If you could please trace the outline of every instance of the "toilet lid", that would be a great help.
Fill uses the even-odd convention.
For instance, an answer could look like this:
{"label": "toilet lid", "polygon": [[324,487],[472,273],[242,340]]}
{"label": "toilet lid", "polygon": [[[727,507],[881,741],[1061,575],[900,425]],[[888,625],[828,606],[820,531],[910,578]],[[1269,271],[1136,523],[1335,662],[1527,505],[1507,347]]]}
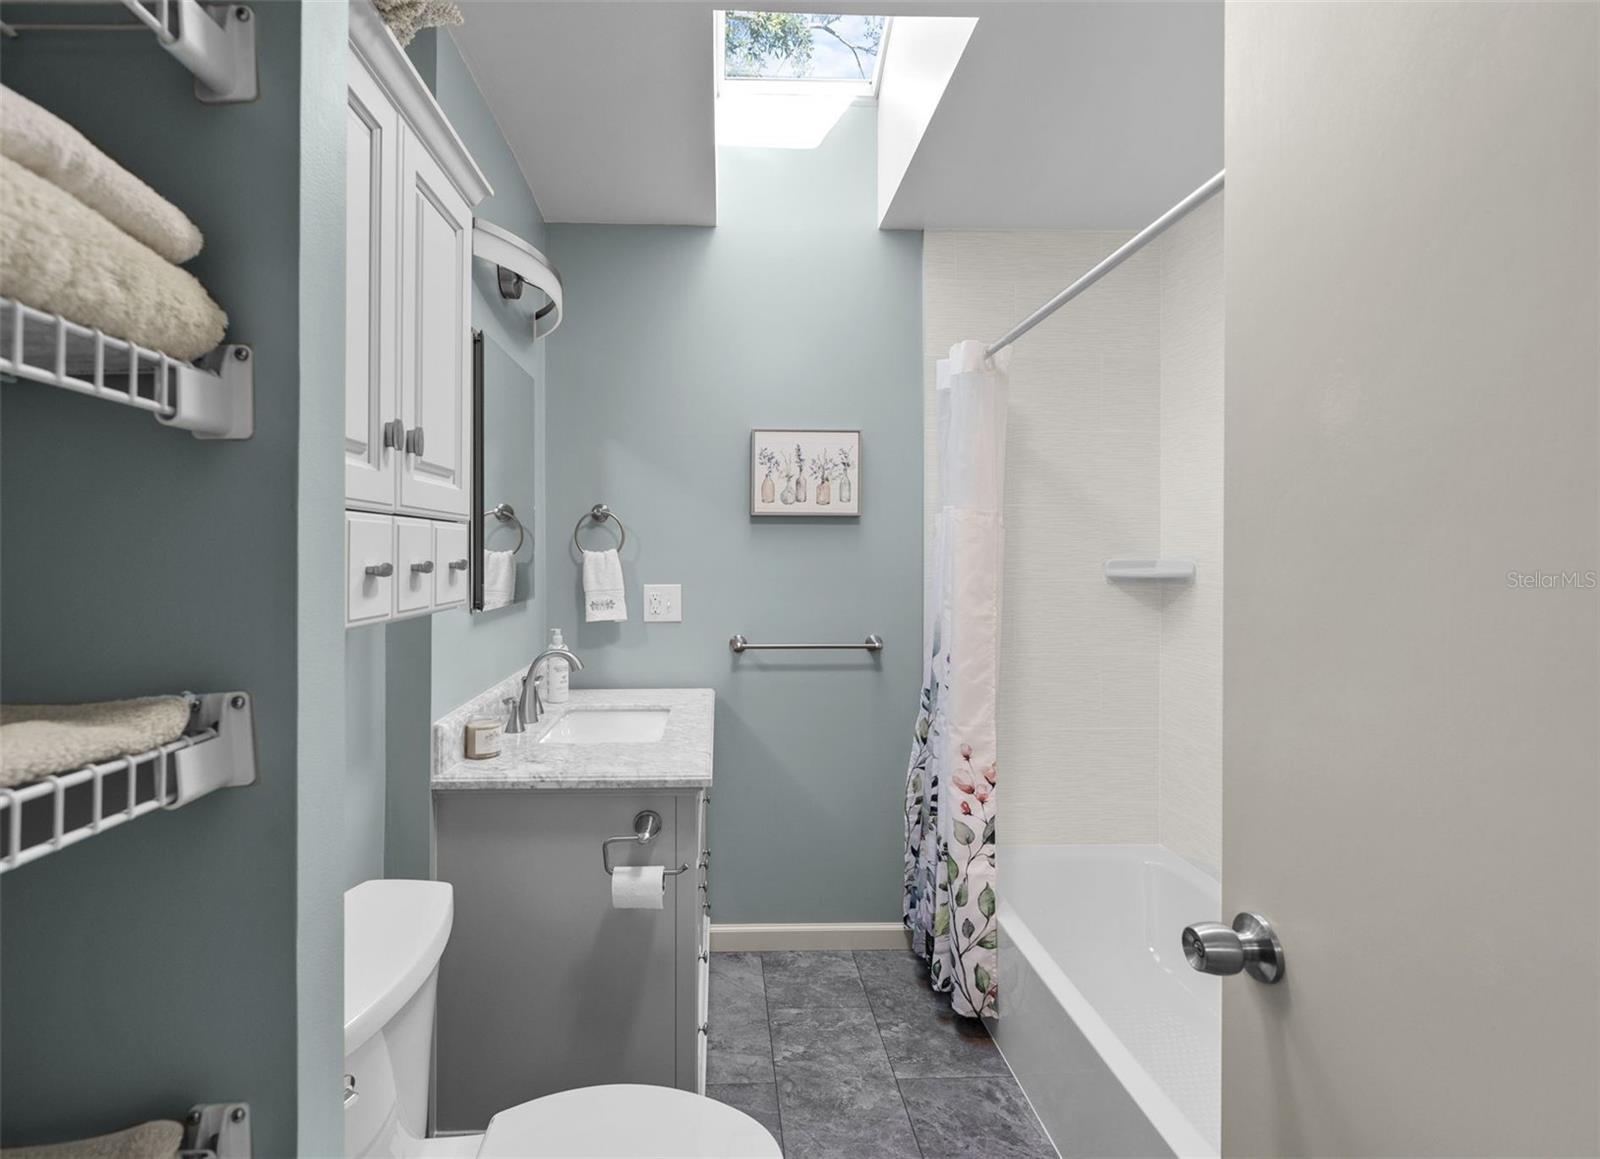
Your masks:
{"label": "toilet lid", "polygon": [[489,1123],[478,1159],[781,1159],[781,1151],[770,1133],[750,1116],[706,1097],[671,1088],[642,1085],[606,1085],[571,1090],[529,1101],[499,1112]]}

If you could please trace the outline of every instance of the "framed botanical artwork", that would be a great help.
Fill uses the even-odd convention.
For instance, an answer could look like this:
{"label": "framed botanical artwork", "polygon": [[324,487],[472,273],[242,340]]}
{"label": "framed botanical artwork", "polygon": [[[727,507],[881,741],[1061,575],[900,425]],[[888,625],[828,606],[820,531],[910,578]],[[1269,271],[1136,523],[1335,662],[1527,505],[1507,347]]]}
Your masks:
{"label": "framed botanical artwork", "polygon": [[861,500],[861,431],[855,430],[754,429],[750,438],[750,512],[752,516],[859,516]]}

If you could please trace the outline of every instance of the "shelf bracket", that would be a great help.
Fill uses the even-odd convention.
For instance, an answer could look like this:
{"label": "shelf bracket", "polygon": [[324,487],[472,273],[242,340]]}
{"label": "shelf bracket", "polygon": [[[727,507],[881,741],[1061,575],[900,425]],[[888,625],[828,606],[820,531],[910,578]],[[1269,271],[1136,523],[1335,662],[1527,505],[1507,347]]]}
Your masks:
{"label": "shelf bracket", "polygon": [[198,440],[242,440],[253,436],[253,351],[248,345],[224,345],[202,360],[201,367],[205,374],[203,388],[193,370],[179,364],[177,368],[172,416],[156,415],[160,423],[191,431]]}
{"label": "shelf bracket", "polygon": [[249,1104],[245,1103],[220,1103],[194,1105],[185,1117],[183,1124],[183,1136],[178,1155],[181,1159],[252,1159],[252,1149]]}

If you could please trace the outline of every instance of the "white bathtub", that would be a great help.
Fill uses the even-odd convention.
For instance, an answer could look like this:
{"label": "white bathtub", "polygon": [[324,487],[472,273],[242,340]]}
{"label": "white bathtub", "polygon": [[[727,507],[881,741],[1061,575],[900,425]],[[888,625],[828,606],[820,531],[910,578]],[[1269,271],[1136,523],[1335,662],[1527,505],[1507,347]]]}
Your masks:
{"label": "white bathtub", "polygon": [[1219,918],[1219,881],[1158,845],[1061,845],[1000,847],[1000,1014],[990,1029],[1063,1155],[1218,1156],[1220,1129],[1220,979],[1192,972],[1181,953],[1180,936],[1185,924]]}

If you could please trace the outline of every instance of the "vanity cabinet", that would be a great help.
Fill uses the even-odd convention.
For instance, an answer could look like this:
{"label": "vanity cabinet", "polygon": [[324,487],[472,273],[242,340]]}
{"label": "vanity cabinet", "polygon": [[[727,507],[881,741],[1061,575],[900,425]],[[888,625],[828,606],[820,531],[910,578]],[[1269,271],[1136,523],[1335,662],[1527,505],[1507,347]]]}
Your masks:
{"label": "vanity cabinet", "polygon": [[[703,790],[527,790],[435,792],[436,877],[454,886],[454,928],[441,963],[438,996],[436,1120],[438,1131],[481,1131],[499,1109],[558,1091],[608,1083],[645,1083],[704,1093],[709,947]],[[663,830],[650,845],[611,845],[613,864],[689,865],[685,873],[666,879],[663,910],[615,910],[602,860],[601,840],[633,832],[633,817],[644,808],[660,813]]]}
{"label": "vanity cabinet", "polygon": [[[471,517],[472,442],[471,318],[472,208],[492,191],[412,65],[367,0],[351,5],[347,100],[346,211],[345,508],[391,517],[390,535],[410,560],[391,577],[368,577],[371,559],[347,552],[347,625],[370,622],[388,594],[387,618],[423,613],[464,603],[465,571],[445,589],[448,598],[458,586],[462,597],[441,599],[436,531],[413,526],[418,520],[463,527]],[[368,520],[346,542],[376,536]],[[430,571],[410,572],[410,563],[433,566]],[[396,580],[386,588],[369,578]]]}

